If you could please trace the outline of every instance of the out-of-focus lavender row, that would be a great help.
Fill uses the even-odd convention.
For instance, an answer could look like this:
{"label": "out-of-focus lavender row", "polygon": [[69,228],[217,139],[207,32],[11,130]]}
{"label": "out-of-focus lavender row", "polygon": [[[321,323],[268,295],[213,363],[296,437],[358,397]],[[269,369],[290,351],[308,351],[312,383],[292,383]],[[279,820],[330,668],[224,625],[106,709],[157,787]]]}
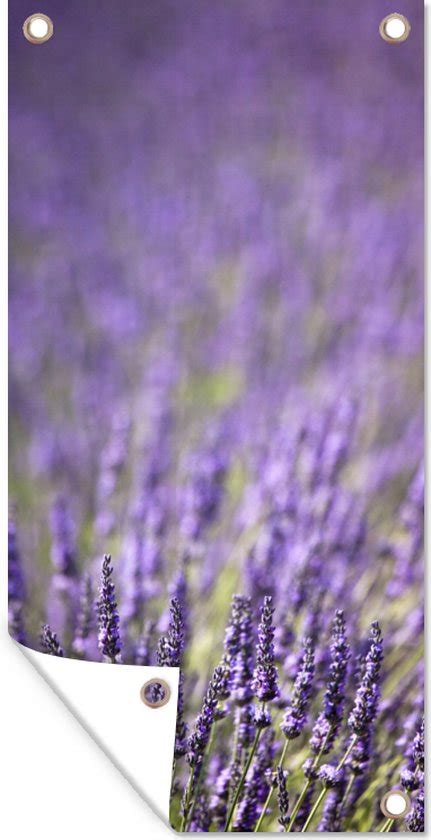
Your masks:
{"label": "out-of-focus lavender row", "polygon": [[[12,522],[9,535],[11,631],[17,639],[51,654],[182,668],[172,823],[189,830],[241,829],[314,826],[322,830],[368,830],[377,824],[375,802],[404,766],[414,799],[413,828],[421,824],[420,769],[411,748],[419,724],[422,687],[423,562],[422,279],[422,8],[416,0],[404,3],[413,31],[402,47],[392,48],[377,35],[388,3],[303,0],[161,0],[156,4],[128,0],[126,16],[114,0],[92,5],[56,0],[55,37],[42,50],[12,37],[11,154],[11,471]],[[20,0],[12,11],[12,26],[27,14]],[[285,762],[278,763],[286,739],[295,743]],[[327,793],[310,819],[322,783]]]}

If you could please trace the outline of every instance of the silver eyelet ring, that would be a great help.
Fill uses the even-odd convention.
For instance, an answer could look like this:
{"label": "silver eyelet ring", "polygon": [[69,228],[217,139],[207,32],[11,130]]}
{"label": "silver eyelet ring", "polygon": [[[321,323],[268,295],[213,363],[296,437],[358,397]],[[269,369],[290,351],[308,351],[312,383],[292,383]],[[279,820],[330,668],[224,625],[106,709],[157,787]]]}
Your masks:
{"label": "silver eyelet ring", "polygon": [[140,696],[143,703],[152,709],[159,708],[167,704],[170,698],[171,692],[169,685],[165,680],[158,678],[154,678],[147,681],[142,687],[140,691]]}
{"label": "silver eyelet ring", "polygon": [[[411,29],[410,21],[402,14],[398,13],[391,13],[382,19],[379,28],[380,35],[387,43],[394,44],[404,43],[409,36]],[[394,24],[398,25],[397,29],[394,28]],[[393,30],[391,34],[391,29]]]}
{"label": "silver eyelet ring", "polygon": [[51,39],[54,33],[54,27],[53,22],[50,17],[42,13],[36,13],[31,15],[24,21],[23,28],[23,34],[28,41],[33,44],[42,44]]}
{"label": "silver eyelet ring", "polygon": [[388,818],[394,820],[400,819],[407,814],[411,807],[411,802],[409,796],[402,790],[396,788],[385,793],[380,802],[380,808],[383,814]]}

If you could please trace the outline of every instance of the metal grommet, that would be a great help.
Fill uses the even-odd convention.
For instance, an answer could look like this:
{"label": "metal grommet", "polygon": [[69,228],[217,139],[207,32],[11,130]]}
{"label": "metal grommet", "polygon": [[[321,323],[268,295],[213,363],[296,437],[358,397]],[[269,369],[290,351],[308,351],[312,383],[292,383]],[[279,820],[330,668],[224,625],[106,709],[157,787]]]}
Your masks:
{"label": "metal grommet", "polygon": [[42,13],[36,13],[31,15],[24,21],[23,28],[23,34],[28,41],[33,44],[41,44],[51,39],[54,33],[54,27],[53,22],[50,17]]}
{"label": "metal grommet", "polygon": [[159,708],[167,704],[170,698],[171,693],[169,685],[162,679],[158,678],[154,678],[147,681],[142,687],[140,691],[140,696],[143,703],[151,708]]}
{"label": "metal grommet", "polygon": [[388,819],[396,820],[405,816],[411,808],[411,801],[407,794],[403,790],[395,789],[387,792],[381,799],[380,806],[382,812]]}
{"label": "metal grommet", "polygon": [[398,13],[392,13],[385,17],[380,23],[379,30],[381,36],[387,43],[395,44],[404,42],[409,36],[411,28],[409,20],[402,14]]}

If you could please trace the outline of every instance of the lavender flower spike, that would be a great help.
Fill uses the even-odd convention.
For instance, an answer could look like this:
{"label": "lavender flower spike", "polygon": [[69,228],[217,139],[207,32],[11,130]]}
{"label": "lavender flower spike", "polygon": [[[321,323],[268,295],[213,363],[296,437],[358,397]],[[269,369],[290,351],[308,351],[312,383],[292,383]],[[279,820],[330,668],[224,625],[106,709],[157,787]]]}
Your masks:
{"label": "lavender flower spike", "polygon": [[223,661],[227,669],[230,693],[233,700],[239,705],[247,705],[253,700],[252,680],[253,674],[253,661],[254,633],[251,602],[251,598],[235,594],[232,599],[231,614],[225,633]]}
{"label": "lavender flower spike", "polygon": [[382,634],[378,622],[374,621],[371,626],[369,649],[365,660],[363,674],[356,695],[353,708],[347,721],[353,736],[345,758],[352,771],[356,776],[364,773],[369,763],[374,720],[377,718],[380,695],[379,680],[383,655]]}
{"label": "lavender flower spike", "polygon": [[[157,652],[157,665],[164,667],[181,667],[182,654],[184,649],[184,623],[182,606],[179,600],[175,597],[171,599],[170,610],[170,616],[169,629],[167,635],[160,637]],[[183,719],[184,699],[184,679],[182,671],[180,670],[178,693],[177,715],[175,745],[175,758],[185,755],[187,747],[187,726]]]}
{"label": "lavender flower spike", "polygon": [[290,740],[297,738],[301,733],[306,722],[306,716],[309,704],[315,668],[314,661],[314,648],[311,638],[307,637],[304,641],[304,652],[302,658],[300,667],[295,680],[292,696],[287,704],[284,717],[280,727],[286,738]]}
{"label": "lavender flower spike", "polygon": [[380,693],[378,684],[383,656],[382,635],[378,622],[374,621],[371,626],[370,645],[366,658],[364,672],[356,696],[353,709],[349,716],[348,722],[351,730],[356,736],[363,736],[367,734],[370,725],[376,717]]}
{"label": "lavender flower spike", "polygon": [[10,635],[17,641],[22,644],[26,644],[26,636],[23,618],[23,602],[25,595],[25,589],[24,580],[21,567],[21,562],[17,544],[16,530],[13,522],[9,520],[8,531],[8,619]]}
{"label": "lavender flower spike", "polygon": [[256,666],[254,672],[252,686],[255,696],[263,703],[273,700],[279,697],[280,693],[278,685],[278,678],[277,669],[275,665],[274,646],[273,642],[274,638],[275,629],[272,623],[274,609],[271,596],[265,596],[263,606],[261,609],[261,619],[258,631],[257,658]]}
{"label": "lavender flower spike", "polygon": [[287,772],[280,766],[278,766],[276,779],[277,789],[277,797],[279,808],[279,817],[278,821],[284,831],[289,823],[290,819],[288,815],[289,809],[289,797],[286,784]]}
{"label": "lavender flower spike", "polygon": [[201,710],[196,720],[194,729],[188,740],[187,747],[187,760],[191,768],[190,776],[182,800],[182,818],[181,831],[186,831],[189,818],[191,814],[192,801],[198,779],[201,772],[207,746],[209,742],[212,728],[216,718],[216,710],[225,686],[225,672],[223,667],[216,667],[204,698]]}
{"label": "lavender flower spike", "polygon": [[418,794],[413,808],[406,818],[406,824],[408,831],[416,833],[416,832],[420,833],[424,832],[425,825],[424,810],[424,788],[422,787]]}
{"label": "lavender flower spike", "polygon": [[98,603],[99,625],[98,641],[99,647],[104,659],[114,664],[121,662],[120,654],[122,645],[120,636],[119,625],[120,621],[115,593],[115,587],[112,580],[113,568],[111,565],[111,555],[105,555],[102,565],[102,573],[100,591],[100,595]]}
{"label": "lavender flower spike", "polygon": [[424,718],[422,718],[418,729],[408,752],[408,761],[407,765],[402,771],[400,775],[400,780],[402,785],[406,791],[411,792],[417,790],[423,785],[424,775],[424,765],[425,761],[424,752]]}
{"label": "lavender flower spike", "polygon": [[313,750],[316,754],[327,753],[331,750],[342,720],[345,696],[347,668],[350,655],[350,648],[346,638],[344,612],[337,609],[333,623],[331,650],[331,659],[329,669],[329,678],[323,701],[323,710],[319,715],[314,726],[310,742]]}
{"label": "lavender flower spike", "polygon": [[92,582],[89,574],[85,574],[82,583],[80,597],[80,603],[74,639],[72,645],[72,649],[78,657],[84,657],[88,651],[88,638],[93,628],[93,611],[94,603]]}
{"label": "lavender flower spike", "polygon": [[46,653],[54,656],[63,657],[64,653],[63,649],[60,644],[56,635],[51,629],[49,625],[46,624],[42,626],[42,630],[40,639],[42,647]]}
{"label": "lavender flower spike", "polygon": [[223,667],[217,667],[215,670],[204,698],[201,710],[196,720],[194,729],[188,740],[188,745],[187,760],[191,767],[199,768],[202,763],[206,746],[209,740],[211,731],[215,718],[215,712],[224,684],[225,676]]}

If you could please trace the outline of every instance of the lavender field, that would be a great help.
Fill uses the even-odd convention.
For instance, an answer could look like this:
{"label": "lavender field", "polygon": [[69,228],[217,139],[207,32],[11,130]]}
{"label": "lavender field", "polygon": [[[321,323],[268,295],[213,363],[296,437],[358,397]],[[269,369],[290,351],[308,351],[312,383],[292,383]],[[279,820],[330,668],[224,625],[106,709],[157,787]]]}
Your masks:
{"label": "lavender field", "polygon": [[[47,654],[110,662],[181,667],[170,821],[180,831],[423,831],[423,231],[423,12],[420,0],[403,0],[413,30],[406,43],[393,47],[378,37],[379,22],[393,7],[387,0],[155,0],[46,2],[44,11],[55,19],[55,37],[43,46],[28,45],[20,30],[29,8],[20,0],[11,9],[10,468],[9,580],[10,630],[16,639]],[[412,808],[402,821],[385,820],[378,803],[391,786],[408,791]]]}

